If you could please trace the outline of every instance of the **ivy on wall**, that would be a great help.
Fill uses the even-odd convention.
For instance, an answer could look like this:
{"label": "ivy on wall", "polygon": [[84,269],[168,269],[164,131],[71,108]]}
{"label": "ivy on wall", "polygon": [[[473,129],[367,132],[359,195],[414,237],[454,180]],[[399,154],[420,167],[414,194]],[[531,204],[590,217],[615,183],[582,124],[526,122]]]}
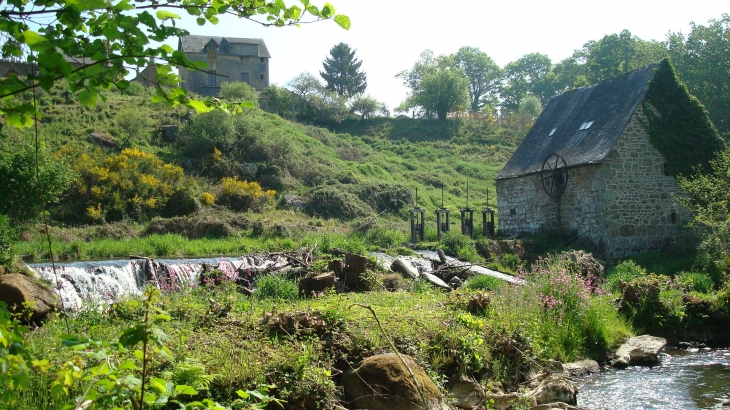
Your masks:
{"label": "ivy on wall", "polygon": [[[689,94],[686,88],[679,80],[669,59],[666,58],[660,62],[655,74],[649,84],[643,108],[648,120],[647,128],[652,145],[667,158],[667,172],[674,176],[682,175],[690,177],[697,169],[704,173],[709,171],[710,162],[725,145],[709,118],[703,105],[694,97]],[[651,106],[647,106],[647,101]]]}

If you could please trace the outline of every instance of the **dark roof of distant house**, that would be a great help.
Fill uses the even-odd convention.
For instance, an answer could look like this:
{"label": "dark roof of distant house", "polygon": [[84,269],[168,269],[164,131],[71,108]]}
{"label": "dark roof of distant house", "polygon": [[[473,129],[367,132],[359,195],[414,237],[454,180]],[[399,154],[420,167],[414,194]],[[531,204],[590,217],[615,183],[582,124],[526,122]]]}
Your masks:
{"label": "dark roof of distant house", "polygon": [[[184,52],[193,53],[202,53],[204,48],[212,38],[219,46],[229,44],[256,44],[258,47],[258,53],[257,57],[269,58],[271,57],[263,39],[257,38],[245,38],[223,37],[192,35],[180,37],[179,42],[179,49]],[[224,54],[229,54],[224,50],[220,50],[218,51]]]}
{"label": "dark roof of distant house", "polygon": [[[602,162],[610,152],[638,106],[645,96],[658,63],[655,63],[628,73],[551,97],[533,126],[516,151],[498,175],[497,180],[517,177],[540,172],[545,158],[554,152],[560,155],[566,160],[568,167]],[[583,126],[591,121],[589,128],[581,130]]]}

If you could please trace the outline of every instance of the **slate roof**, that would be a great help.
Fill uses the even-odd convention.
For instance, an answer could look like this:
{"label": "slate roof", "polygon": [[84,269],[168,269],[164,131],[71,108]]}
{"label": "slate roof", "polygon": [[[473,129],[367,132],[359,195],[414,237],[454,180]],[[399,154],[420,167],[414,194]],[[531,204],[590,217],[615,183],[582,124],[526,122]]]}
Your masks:
{"label": "slate roof", "polygon": [[[541,114],[516,151],[496,178],[497,180],[517,177],[540,172],[545,158],[552,153],[557,153],[565,159],[569,168],[582,165],[602,162],[608,155],[636,109],[645,96],[658,63],[650,65],[604,81],[551,97]],[[589,128],[580,131],[582,124],[593,121]],[[553,136],[549,136],[554,128]]]}
{"label": "slate roof", "polygon": [[219,53],[228,54],[228,50],[227,45],[231,43],[235,43],[254,44],[258,45],[258,53],[257,57],[269,58],[271,57],[263,39],[259,38],[247,38],[225,37],[206,36],[196,35],[191,35],[187,36],[179,37],[179,44],[178,49],[187,53],[202,53],[204,48],[208,42],[212,39],[220,46]]}

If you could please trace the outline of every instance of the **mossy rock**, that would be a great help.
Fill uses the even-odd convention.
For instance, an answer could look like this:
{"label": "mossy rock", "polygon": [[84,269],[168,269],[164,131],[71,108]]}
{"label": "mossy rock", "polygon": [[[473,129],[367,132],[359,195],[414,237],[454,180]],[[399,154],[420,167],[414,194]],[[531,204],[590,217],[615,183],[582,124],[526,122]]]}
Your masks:
{"label": "mossy rock", "polygon": [[424,408],[437,409],[447,409],[440,391],[424,370],[410,356],[401,355],[405,362],[412,371],[422,390],[428,406],[424,406],[421,396],[408,370],[403,364],[396,354],[389,353],[374,356],[364,359],[358,368],[344,373],[342,381],[344,390],[347,401],[352,404],[353,408],[376,410],[398,409],[403,410],[420,410]]}

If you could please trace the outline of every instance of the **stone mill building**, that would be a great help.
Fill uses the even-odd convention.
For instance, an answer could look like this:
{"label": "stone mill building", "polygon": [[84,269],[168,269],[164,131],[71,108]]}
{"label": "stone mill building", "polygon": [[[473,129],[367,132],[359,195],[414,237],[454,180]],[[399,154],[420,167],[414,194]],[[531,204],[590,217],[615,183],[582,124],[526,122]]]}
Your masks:
{"label": "stone mill building", "polygon": [[689,219],[673,198],[681,193],[674,175],[690,175],[693,166],[707,162],[724,145],[699,102],[688,94],[667,59],[622,75],[552,97],[516,151],[496,178],[498,209],[498,226],[501,234],[534,233],[541,229],[558,229],[571,230],[591,240],[607,260],[614,260],[636,252],[662,249],[679,235],[681,226]]}

